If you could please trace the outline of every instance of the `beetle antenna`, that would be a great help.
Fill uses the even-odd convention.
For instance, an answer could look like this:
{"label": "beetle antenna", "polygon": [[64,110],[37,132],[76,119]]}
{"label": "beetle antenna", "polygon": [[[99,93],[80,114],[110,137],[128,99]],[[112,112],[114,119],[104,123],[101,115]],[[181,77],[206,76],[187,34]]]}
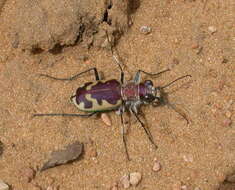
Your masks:
{"label": "beetle antenna", "polygon": [[121,66],[120,62],[117,57],[117,56],[114,55],[113,47],[111,42],[109,38],[109,36],[107,30],[105,30],[107,37],[108,42],[110,45],[110,47],[113,58],[118,65],[118,66],[122,73],[123,71],[123,70]]}
{"label": "beetle antenna", "polygon": [[163,89],[171,85],[177,81],[187,77],[193,77],[190,75],[187,75],[180,77],[171,82],[166,85],[160,88]]}

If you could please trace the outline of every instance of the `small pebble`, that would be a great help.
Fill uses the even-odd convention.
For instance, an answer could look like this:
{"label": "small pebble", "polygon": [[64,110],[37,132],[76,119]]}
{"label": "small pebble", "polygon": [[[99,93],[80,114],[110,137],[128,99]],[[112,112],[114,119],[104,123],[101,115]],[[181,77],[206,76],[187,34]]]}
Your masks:
{"label": "small pebble", "polygon": [[22,177],[26,180],[27,183],[31,182],[31,181],[34,177],[35,176],[35,172],[32,168],[28,167],[21,169],[21,173]]}
{"label": "small pebble", "polygon": [[227,103],[226,102],[225,109],[229,109],[232,105],[234,101],[232,100],[234,99],[230,99]]}
{"label": "small pebble", "polygon": [[109,114],[103,113],[102,112],[101,117],[102,121],[108,126],[111,126],[111,121],[108,115]]}
{"label": "small pebble", "polygon": [[137,186],[141,180],[142,176],[141,173],[137,172],[132,172],[134,173],[130,173],[130,184],[134,186]]}
{"label": "small pebble", "polygon": [[172,190],[181,190],[181,183],[182,182],[179,181],[175,182],[172,186]]}
{"label": "small pebble", "polygon": [[90,60],[86,60],[85,59],[84,64],[86,64],[90,65],[91,63],[91,61]]}
{"label": "small pebble", "polygon": [[217,32],[217,30],[215,26],[209,26],[208,29],[211,34],[215,34],[213,33]]}
{"label": "small pebble", "polygon": [[130,177],[127,173],[126,175],[122,176],[120,180],[121,183],[124,189],[125,188],[126,189],[130,187]]}
{"label": "small pebble", "polygon": [[182,185],[181,188],[181,190],[187,190],[188,189],[186,185]]}
{"label": "small pebble", "polygon": [[89,60],[87,59],[89,59],[87,55],[82,55],[78,57],[78,59],[85,62]]}
{"label": "small pebble", "polygon": [[117,186],[113,186],[113,188],[112,186],[110,190],[118,190],[118,187]]}
{"label": "small pebble", "polygon": [[228,63],[229,60],[225,58],[223,58],[222,61],[223,64]]}
{"label": "small pebble", "polygon": [[198,187],[195,187],[194,190],[202,190]]}
{"label": "small pebble", "polygon": [[199,48],[199,44],[198,43],[194,43],[192,46],[192,49],[196,49]]}
{"label": "small pebble", "polygon": [[56,186],[52,187],[54,186],[48,186],[46,190],[58,190],[58,187]]}
{"label": "small pebble", "polygon": [[183,158],[185,162],[193,162],[193,155],[189,154],[187,155],[183,155]]}
{"label": "small pebble", "polygon": [[147,26],[141,26],[140,31],[141,33],[146,35],[150,33],[151,31],[151,27]]}
{"label": "small pebble", "polygon": [[118,190],[118,183],[116,182],[111,186],[110,190]]}
{"label": "small pebble", "polygon": [[88,156],[90,158],[96,158],[98,156],[95,144],[94,143],[90,138],[89,141],[86,145],[85,153],[87,157]]}
{"label": "small pebble", "polygon": [[175,44],[179,44],[180,42],[180,40],[176,38],[175,37],[174,42]]}
{"label": "small pebble", "polygon": [[133,20],[131,19],[129,19],[128,24],[130,26],[134,25],[133,24]]}
{"label": "small pebble", "polygon": [[202,52],[203,48],[204,47],[199,47],[196,52],[197,56],[198,55]]}
{"label": "small pebble", "polygon": [[180,63],[178,59],[177,58],[173,58],[172,63],[172,64],[177,65]]}
{"label": "small pebble", "polygon": [[232,120],[228,118],[226,118],[225,120],[224,118],[223,125],[225,127],[230,127],[232,123]]}
{"label": "small pebble", "polygon": [[1,180],[0,181],[0,190],[9,190],[9,186]]}
{"label": "small pebble", "polygon": [[161,170],[161,166],[160,162],[156,161],[155,160],[152,170],[156,172],[157,172]]}
{"label": "small pebble", "polygon": [[226,111],[225,115],[226,115],[227,118],[231,118],[232,114],[230,111]]}
{"label": "small pebble", "polygon": [[217,110],[217,107],[216,109],[215,107],[211,109],[211,112],[214,114],[216,114]]}

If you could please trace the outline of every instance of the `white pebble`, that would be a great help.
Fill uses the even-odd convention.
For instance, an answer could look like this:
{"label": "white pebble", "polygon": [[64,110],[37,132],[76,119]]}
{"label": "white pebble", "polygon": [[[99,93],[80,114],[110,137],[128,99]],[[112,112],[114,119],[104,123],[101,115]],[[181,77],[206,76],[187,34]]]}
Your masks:
{"label": "white pebble", "polygon": [[140,31],[141,33],[146,35],[150,33],[151,31],[151,27],[147,26],[141,26]]}
{"label": "white pebble", "polygon": [[225,115],[226,115],[227,118],[231,118],[232,114],[230,111],[226,111]]}
{"label": "white pebble", "polygon": [[101,116],[102,121],[108,126],[111,126],[111,121],[107,113],[102,113]]}
{"label": "white pebble", "polygon": [[181,188],[181,190],[187,190],[187,186],[186,185],[182,185]]}
{"label": "white pebble", "polygon": [[181,181],[176,181],[172,186],[172,190],[181,190],[181,183],[182,185]]}
{"label": "white pebble", "polygon": [[132,172],[134,173],[130,173],[130,184],[134,186],[137,186],[141,180],[142,176],[141,173],[137,172]]}
{"label": "white pebble", "polygon": [[130,178],[128,174],[127,174],[123,176],[122,176],[120,180],[120,181],[123,186],[123,188],[127,189],[128,188],[130,187]]}
{"label": "white pebble", "polygon": [[198,187],[195,187],[194,190],[202,190]]}
{"label": "white pebble", "polygon": [[161,170],[161,166],[160,162],[156,161],[155,160],[152,170],[156,172],[157,172]]}
{"label": "white pebble", "polygon": [[193,162],[193,155],[189,154],[187,155],[183,155],[183,158],[185,162]]}
{"label": "white pebble", "polygon": [[9,186],[6,184],[1,180],[0,181],[0,190],[9,190]]}
{"label": "white pebble", "polygon": [[214,34],[217,30],[215,26],[209,26],[208,29],[211,34]]}

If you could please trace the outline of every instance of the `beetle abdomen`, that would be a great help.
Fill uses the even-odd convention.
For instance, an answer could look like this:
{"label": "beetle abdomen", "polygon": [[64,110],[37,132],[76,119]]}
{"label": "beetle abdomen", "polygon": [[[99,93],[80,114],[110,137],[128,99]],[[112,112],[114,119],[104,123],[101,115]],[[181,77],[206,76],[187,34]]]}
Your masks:
{"label": "beetle abdomen", "polygon": [[100,111],[111,110],[115,109],[121,105],[121,101],[120,84],[118,81],[113,79],[114,80],[102,81],[98,81],[94,83],[91,82],[87,83],[82,87],[78,88],[76,92],[76,96],[73,99],[74,104],[81,110],[84,111]]}

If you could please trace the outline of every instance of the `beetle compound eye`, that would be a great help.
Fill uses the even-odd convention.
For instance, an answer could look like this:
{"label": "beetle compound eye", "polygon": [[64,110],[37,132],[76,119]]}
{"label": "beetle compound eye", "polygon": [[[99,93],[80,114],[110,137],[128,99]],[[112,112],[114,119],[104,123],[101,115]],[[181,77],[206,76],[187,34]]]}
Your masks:
{"label": "beetle compound eye", "polygon": [[155,97],[151,94],[148,94],[144,96],[144,101],[146,102],[150,102],[154,101]]}

